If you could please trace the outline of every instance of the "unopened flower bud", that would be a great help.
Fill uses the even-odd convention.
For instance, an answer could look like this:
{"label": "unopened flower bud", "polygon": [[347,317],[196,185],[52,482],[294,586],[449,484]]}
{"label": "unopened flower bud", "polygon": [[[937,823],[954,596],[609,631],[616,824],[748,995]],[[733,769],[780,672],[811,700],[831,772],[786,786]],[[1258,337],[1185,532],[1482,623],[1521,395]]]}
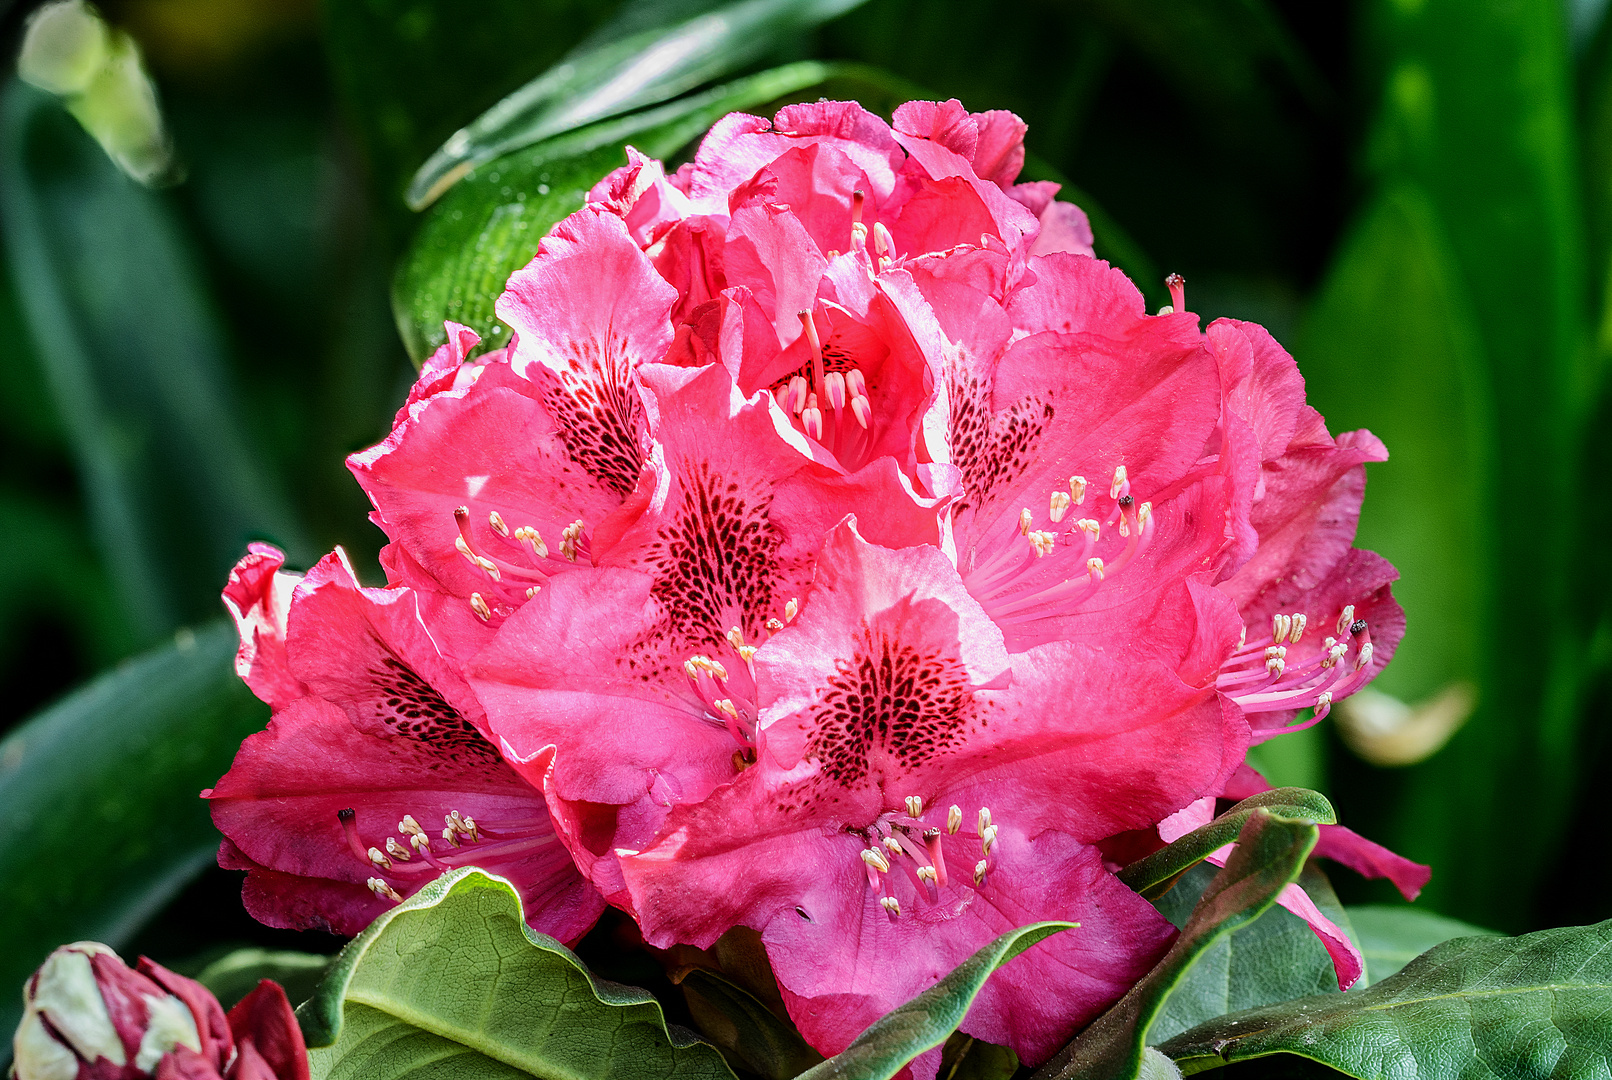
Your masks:
{"label": "unopened flower bud", "polygon": [[15,1080],[127,1080],[162,1075],[198,1080],[243,1080],[268,1076],[278,1080],[308,1080],[306,1048],[282,988],[266,980],[226,1017],[215,997],[202,984],[177,975],[143,957],[132,970],[110,948],[92,941],[58,947],[24,986],[24,1015],[13,1039]]}

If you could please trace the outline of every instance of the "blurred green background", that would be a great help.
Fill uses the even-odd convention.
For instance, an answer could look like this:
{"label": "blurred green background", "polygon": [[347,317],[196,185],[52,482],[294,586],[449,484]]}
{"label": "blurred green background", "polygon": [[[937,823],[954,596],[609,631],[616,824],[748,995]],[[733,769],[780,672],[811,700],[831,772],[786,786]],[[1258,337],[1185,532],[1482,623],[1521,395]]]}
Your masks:
{"label": "blurred green background", "polygon": [[[319,949],[332,943],[258,928],[239,910],[236,876],[210,867],[215,837],[195,793],[223,772],[238,741],[267,717],[231,675],[232,635],[218,627],[220,583],[249,539],[273,539],[302,567],[337,543],[370,568],[381,538],[342,457],[382,437],[414,374],[404,340],[420,351],[444,313],[482,319],[503,271],[477,279],[457,259],[470,249],[512,266],[528,259],[543,228],[618,160],[621,139],[670,156],[731,103],[851,93],[878,109],[911,93],[1018,112],[1030,125],[1031,174],[1062,179],[1094,218],[1099,253],[1133,273],[1154,306],[1166,302],[1162,275],[1182,272],[1191,311],[1260,320],[1294,353],[1333,431],[1370,426],[1394,456],[1371,470],[1359,541],[1397,563],[1410,634],[1376,689],[1332,721],[1256,751],[1271,779],[1327,791],[1347,825],[1435,868],[1423,905],[1508,932],[1612,916],[1604,820],[1612,601],[1612,406],[1601,389],[1612,329],[1612,31],[1597,0],[886,0],[735,4],[564,0],[121,0],[103,14],[144,53],[173,160],[150,189],[131,180],[94,141],[95,109],[8,79],[0,111],[0,724],[0,940],[14,944],[0,986],[17,981],[56,942],[87,936],[172,958],[243,940]],[[588,40],[640,52],[672,23],[711,10],[760,12],[711,64],[634,107],[792,61],[843,61],[858,67],[794,67],[616,127],[551,126],[505,145],[478,128],[474,146],[498,153],[421,214],[406,204],[411,177],[450,135]],[[15,58],[33,4],[0,2],[0,45]],[[1338,891],[1352,901],[1386,901],[1392,894],[1339,872]]]}

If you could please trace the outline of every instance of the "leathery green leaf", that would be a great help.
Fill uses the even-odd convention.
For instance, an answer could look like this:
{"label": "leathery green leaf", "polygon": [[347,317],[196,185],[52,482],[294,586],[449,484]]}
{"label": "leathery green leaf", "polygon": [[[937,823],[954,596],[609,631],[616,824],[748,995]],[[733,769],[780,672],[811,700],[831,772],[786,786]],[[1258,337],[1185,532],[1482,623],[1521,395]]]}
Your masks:
{"label": "leathery green leaf", "polygon": [[[1312,995],[1339,993],[1335,965],[1314,930],[1301,918],[1275,904],[1254,921],[1217,940],[1199,958],[1172,991],[1148,1032],[1147,1042],[1155,1045],[1213,1018],[1229,1013]],[[1188,872],[1177,886],[1154,903],[1177,927],[1185,927],[1197,900],[1218,869],[1202,863]],[[1353,936],[1349,916],[1338,901],[1326,875],[1312,858],[1296,881],[1323,914]]]}
{"label": "leathery green leaf", "polygon": [[1298,877],[1319,835],[1314,822],[1279,817],[1260,807],[1249,815],[1226,866],[1214,877],[1173,946],[1155,968],[1036,1074],[1036,1080],[1135,1080],[1142,1068],[1148,1032],[1167,1000],[1196,962],[1221,938],[1253,922],[1275,903],[1280,892]]}
{"label": "leathery green leaf", "polygon": [[730,1080],[734,1076],[714,1047],[668,1030],[660,1005],[645,990],[596,981],[567,947],[527,927],[519,898],[507,881],[469,866],[449,872],[380,918],[342,950],[315,996],[297,1010],[308,1043],[313,1077],[388,1080],[404,1077],[542,1077],[546,1080],[603,1080],[651,1075]]}
{"label": "leathery green leaf", "polygon": [[726,3],[709,0],[634,0],[557,64],[454,134],[420,169],[407,190],[409,206],[421,210],[475,167],[560,134],[672,98],[749,65],[810,27],[858,5],[863,0],[740,0]]}
{"label": "leathery green leaf", "polygon": [[696,1026],[732,1062],[765,1080],[789,1080],[823,1060],[823,1056],[809,1045],[792,1025],[779,1018],[751,992],[715,971],[695,966],[674,979],[681,987]]}
{"label": "leathery green leaf", "polygon": [[393,312],[406,347],[417,363],[445,340],[444,318],[472,327],[482,336],[485,347],[496,348],[507,342],[508,329],[495,319],[494,304],[509,275],[532,259],[543,236],[559,220],[581,207],[588,190],[609,171],[625,163],[622,148],[628,141],[650,156],[667,157],[698,137],[720,116],[805,90],[843,72],[838,66],[802,61],[770,70],[657,108],[554,138],[496,160],[470,173],[430,210],[398,269],[393,288]]}
{"label": "leathery green leaf", "polygon": [[1050,935],[1079,925],[1061,922],[1041,922],[1018,928],[995,939],[928,990],[875,1022],[844,1051],[800,1075],[799,1080],[851,1080],[888,1080],[921,1053],[944,1044],[959,1025],[989,976],[999,967]]}
{"label": "leathery green leaf", "polygon": [[1168,890],[1177,877],[1215,851],[1236,839],[1256,810],[1263,809],[1281,816],[1324,824],[1336,824],[1336,815],[1329,801],[1320,793],[1300,788],[1274,788],[1245,799],[1209,823],[1179,838],[1164,848],[1124,868],[1118,875],[1125,884],[1149,899],[1158,897]]}
{"label": "leathery green leaf", "polygon": [[1449,941],[1422,955],[1395,975],[1358,993],[1307,998],[1218,1018],[1159,1046],[1188,1073],[1274,1054],[1297,1054],[1364,1080],[1405,1077],[1428,1080],[1464,1077],[1605,1077],[1612,1062],[1612,920],[1592,926],[1554,929],[1513,938],[1469,937]]}
{"label": "leathery green leaf", "polygon": [[[199,793],[227,769],[242,739],[265,724],[269,713],[232,671],[237,638],[230,626],[216,625],[197,632],[183,631],[174,643],[119,666],[17,728],[0,743],[0,849],[0,939],[10,943],[0,963],[0,986],[17,987],[57,944],[95,939],[121,949],[139,928],[214,858],[219,838]],[[8,992],[0,1001],[0,1029],[11,1031],[20,1016],[20,999]]]}

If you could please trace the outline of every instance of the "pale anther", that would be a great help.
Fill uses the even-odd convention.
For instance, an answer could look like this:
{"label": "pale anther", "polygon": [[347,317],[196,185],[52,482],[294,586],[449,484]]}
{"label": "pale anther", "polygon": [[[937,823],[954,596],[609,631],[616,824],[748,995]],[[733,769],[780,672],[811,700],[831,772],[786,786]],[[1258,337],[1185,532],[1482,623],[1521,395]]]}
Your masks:
{"label": "pale anther", "polygon": [[774,617],[766,620],[765,625],[766,629],[771,632],[776,632],[781,631],[784,627],[784,622]]}
{"label": "pale anther", "polygon": [[741,627],[735,626],[729,629],[725,636],[729,643],[736,649],[744,645],[744,639]]}
{"label": "pale anther", "polygon": [[716,709],[729,717],[735,720],[739,719],[739,711],[732,701],[728,699],[718,699],[713,704]]}
{"label": "pale anther", "polygon": [[1119,465],[1115,469],[1110,489],[1110,498],[1118,499],[1127,481],[1127,473],[1124,465]]}
{"label": "pale anther", "polygon": [[1040,530],[1032,530],[1026,535],[1031,547],[1038,558],[1051,554],[1055,548],[1057,535],[1051,532]]}
{"label": "pale anther", "polygon": [[1264,651],[1264,655],[1267,660],[1276,657],[1286,658],[1286,646],[1275,645],[1266,647]]}
{"label": "pale anther", "polygon": [[1290,635],[1290,640],[1294,645],[1298,644],[1305,630],[1307,623],[1307,616],[1302,613],[1295,613],[1292,617],[1292,629]]}
{"label": "pale anther", "polygon": [[1266,664],[1267,670],[1273,675],[1279,677],[1285,669],[1285,661],[1282,657],[1278,656],[1267,659]]}
{"label": "pale anther", "polygon": [[1292,621],[1290,616],[1278,613],[1272,615],[1272,629],[1273,641],[1279,645],[1285,641],[1291,629]]}
{"label": "pale anther", "polygon": [[986,827],[982,832],[981,838],[982,842],[983,853],[989,855],[995,843],[998,832],[997,828],[994,824]]}
{"label": "pale anther", "polygon": [[921,818],[923,813],[924,807],[923,801],[921,797],[916,795],[910,795],[905,798],[905,803],[909,816],[916,818]]}
{"label": "pale anther", "polygon": [[379,849],[371,846],[368,850],[368,856],[371,862],[382,869],[390,869],[392,865],[391,859]]}
{"label": "pale anther", "polygon": [[1342,636],[1354,620],[1354,604],[1344,606],[1336,624],[1336,634]]}
{"label": "pale anther", "polygon": [[1019,531],[1021,535],[1028,535],[1031,530],[1031,526],[1033,522],[1033,516],[1030,508],[1023,508],[1019,518]]}
{"label": "pale anther", "polygon": [[540,590],[539,586],[534,585],[528,587],[525,591],[525,597],[528,599],[533,599]]}
{"label": "pale anther", "polygon": [[948,834],[955,835],[959,830],[961,826],[963,815],[960,807],[956,805],[952,805],[948,811],[946,827]]}
{"label": "pale anther", "polygon": [[978,812],[977,822],[978,830],[982,833],[992,825],[992,816],[990,810],[986,807],[982,806]]}
{"label": "pale anther", "polygon": [[510,531],[499,513],[495,510],[489,512],[488,518],[490,527],[500,536],[509,537]]}
{"label": "pale anther", "polygon": [[1069,478],[1069,489],[1071,498],[1074,505],[1083,505],[1088,481],[1082,476],[1076,475]]}
{"label": "pale anther", "polygon": [[402,896],[398,893],[382,879],[377,877],[370,877],[367,882],[367,886],[377,895],[397,903],[402,902]]}
{"label": "pale anther", "polygon": [[898,840],[894,836],[884,837],[881,843],[887,852],[898,857],[904,854],[904,849]]}
{"label": "pale anther", "polygon": [[888,872],[891,864],[882,851],[876,848],[869,848],[861,850],[860,855],[864,862],[880,872]]}
{"label": "pale anther", "polygon": [[1050,494],[1049,509],[1049,517],[1055,523],[1060,522],[1067,512],[1071,504],[1071,498],[1069,493],[1059,490],[1055,490]]}
{"label": "pale anther", "polygon": [[1094,519],[1084,518],[1076,521],[1076,528],[1089,534],[1091,540],[1095,541],[1100,539],[1100,523]]}
{"label": "pale anther", "polygon": [[929,884],[935,884],[937,879],[936,868],[929,866],[921,866],[917,868],[916,874],[919,880]]}
{"label": "pale anther", "polygon": [[988,867],[988,860],[982,858],[975,866],[973,873],[974,884],[977,886],[983,885]]}
{"label": "pale anther", "polygon": [[889,914],[893,918],[899,917],[901,910],[900,902],[895,896],[885,896],[880,898],[880,904]]}
{"label": "pale anther", "polygon": [[395,837],[388,837],[386,841],[386,850],[390,856],[401,861],[408,861],[412,858],[412,854],[405,847],[399,843]]}
{"label": "pale anther", "polygon": [[1368,642],[1361,646],[1355,664],[1355,670],[1357,671],[1365,667],[1370,663],[1373,651],[1373,647],[1372,643]]}
{"label": "pale anther", "polygon": [[785,622],[792,621],[798,613],[799,609],[799,602],[797,598],[793,598],[786,602],[784,609],[784,618]]}
{"label": "pale anther", "polygon": [[750,645],[739,645],[736,650],[739,654],[741,659],[746,663],[750,663],[753,659],[758,647]]}
{"label": "pale anther", "polygon": [[1088,572],[1099,581],[1104,580],[1104,561],[1099,557],[1092,557],[1087,560]]}

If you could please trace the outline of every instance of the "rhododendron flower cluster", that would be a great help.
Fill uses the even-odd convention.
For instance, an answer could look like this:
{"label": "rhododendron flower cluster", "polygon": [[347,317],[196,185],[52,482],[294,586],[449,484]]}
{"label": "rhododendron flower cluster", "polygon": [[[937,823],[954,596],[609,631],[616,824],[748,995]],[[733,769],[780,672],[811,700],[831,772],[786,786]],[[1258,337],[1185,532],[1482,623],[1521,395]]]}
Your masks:
{"label": "rhododendron flower cluster", "polygon": [[[1092,255],[1086,218],[1046,183],[1019,183],[1025,126],[1009,113],[971,114],[956,102],[904,104],[889,125],[853,103],[824,102],[722,119],[675,175],[633,151],[510,279],[496,311],[515,332],[508,348],[473,357],[476,335],[451,323],[384,442],[350,460],[386,535],[386,588],[364,589],[338,555],[297,580],[270,549],[254,549],[225,592],[243,634],[239,670],[277,712],[211,794],[228,865],[248,867],[247,905],[267,922],[351,931],[446,867],[474,862],[517,883],[533,926],[574,941],[608,903],[631,915],[651,946],[707,946],[736,925],[759,931],[791,1016],[814,1046],[830,1054],[1003,931],[1043,918],[1079,922],[994,974],[962,1028],[1038,1062],[1123,993],[1162,956],[1175,931],[1113,871],[1263,784],[1243,763],[1249,745],[1319,718],[1381,670],[1403,631],[1386,561],[1351,547],[1368,463],[1386,455],[1369,433],[1329,434],[1288,354],[1259,326],[1223,319],[1202,330],[1174,279],[1174,308],[1149,316],[1132,282]],[[1414,892],[1420,869],[1341,831],[1331,853]],[[1302,895],[1287,898],[1329,938],[1347,983],[1359,957]]]}

